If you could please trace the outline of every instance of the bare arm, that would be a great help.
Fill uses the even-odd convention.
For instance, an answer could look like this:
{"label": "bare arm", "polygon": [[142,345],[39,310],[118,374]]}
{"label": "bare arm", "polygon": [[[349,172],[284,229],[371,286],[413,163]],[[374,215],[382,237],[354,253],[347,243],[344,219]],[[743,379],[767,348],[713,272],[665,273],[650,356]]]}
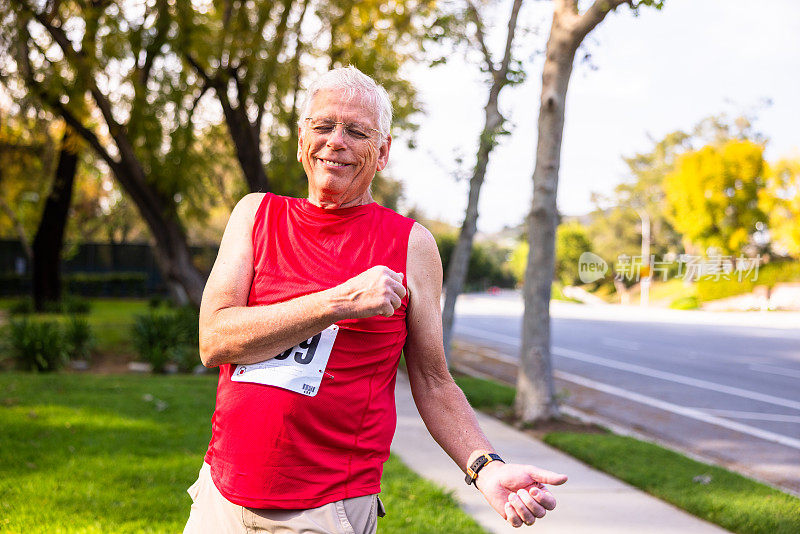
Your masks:
{"label": "bare arm", "polygon": [[249,194],[242,199],[233,210],[221,242],[218,255],[204,290],[200,310],[200,355],[204,365],[212,367],[227,363],[247,364],[266,360],[311,337],[339,320],[377,315],[392,315],[405,294],[402,284],[402,275],[382,266],[376,266],[338,286],[283,302],[268,305],[247,307],[247,302],[254,273],[253,264],[252,229],[256,211],[264,194]]}
{"label": "bare arm", "polygon": [[[495,451],[481,430],[474,413],[463,393],[453,380],[447,368],[442,339],[440,299],[442,283],[442,265],[434,239],[424,227],[415,224],[410,235],[407,267],[408,285],[410,295],[407,316],[408,337],[404,351],[414,400],[422,418],[432,436],[443,449],[463,470],[482,454]],[[531,466],[491,462],[482,469],[477,480],[477,486],[495,510],[513,525],[529,524],[555,507],[555,500],[541,483],[558,484],[566,482],[566,477]]]}

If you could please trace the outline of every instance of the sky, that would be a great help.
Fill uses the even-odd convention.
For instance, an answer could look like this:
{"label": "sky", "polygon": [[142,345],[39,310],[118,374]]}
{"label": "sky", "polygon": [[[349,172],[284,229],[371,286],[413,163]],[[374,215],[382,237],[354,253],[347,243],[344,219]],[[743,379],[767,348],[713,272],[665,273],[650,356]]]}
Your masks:
{"label": "sky", "polygon": [[[731,116],[756,112],[755,129],[768,137],[767,160],[800,155],[800,3],[795,0],[768,0],[756,3],[743,0],[667,0],[663,11],[642,8],[637,18],[624,6],[608,16],[587,38],[583,50],[591,55],[590,63],[576,61],[568,92],[558,195],[558,209],[565,215],[582,215],[592,210],[591,192],[607,194],[628,177],[622,157],[649,150],[654,142],[673,130],[689,130],[704,117],[725,113]],[[402,134],[393,141],[388,172],[404,183],[404,208],[418,207],[428,216],[460,226],[466,204],[468,179],[455,180],[457,156],[463,157],[463,170],[471,171],[488,90],[477,64],[466,60],[463,53],[452,53],[444,67],[417,66],[408,72],[417,87],[426,114],[417,117],[416,149],[409,149]],[[519,42],[518,57],[525,59],[528,73],[526,83],[505,89],[500,102],[501,112],[510,120],[512,131],[492,153],[479,205],[479,232],[493,232],[522,222],[530,208],[543,57],[534,53],[544,48],[552,14],[551,2],[526,2],[520,15],[520,24],[530,28],[540,25],[539,36],[529,34]],[[509,2],[494,8],[494,52],[499,56],[504,40]]]}

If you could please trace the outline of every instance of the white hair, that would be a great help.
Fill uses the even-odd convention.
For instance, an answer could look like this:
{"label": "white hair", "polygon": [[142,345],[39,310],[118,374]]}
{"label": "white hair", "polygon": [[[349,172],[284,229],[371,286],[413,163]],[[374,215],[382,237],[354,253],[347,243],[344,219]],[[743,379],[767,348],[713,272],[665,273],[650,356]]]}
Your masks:
{"label": "white hair", "polygon": [[320,90],[335,89],[344,90],[346,99],[352,98],[357,95],[365,99],[377,113],[378,119],[378,128],[383,139],[389,135],[392,121],[392,105],[387,91],[372,78],[350,64],[350,66],[332,69],[318,78],[309,86],[302,109],[301,119],[301,127],[307,115],[314,97]]}

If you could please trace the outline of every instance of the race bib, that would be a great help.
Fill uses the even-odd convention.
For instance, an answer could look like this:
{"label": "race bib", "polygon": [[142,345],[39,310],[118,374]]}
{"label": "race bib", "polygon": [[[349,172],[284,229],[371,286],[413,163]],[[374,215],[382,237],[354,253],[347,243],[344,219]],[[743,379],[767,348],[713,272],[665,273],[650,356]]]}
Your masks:
{"label": "race bib", "polygon": [[336,325],[332,325],[325,330],[272,358],[255,364],[237,365],[232,377],[231,381],[257,383],[279,387],[308,396],[315,396],[319,389],[335,339],[340,328]]}

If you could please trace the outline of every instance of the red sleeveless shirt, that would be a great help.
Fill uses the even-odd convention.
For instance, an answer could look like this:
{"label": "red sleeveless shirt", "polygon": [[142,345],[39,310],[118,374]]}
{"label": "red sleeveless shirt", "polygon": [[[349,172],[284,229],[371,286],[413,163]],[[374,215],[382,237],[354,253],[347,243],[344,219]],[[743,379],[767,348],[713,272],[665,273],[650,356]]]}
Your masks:
{"label": "red sleeveless shirt", "polygon": [[[285,509],[312,508],[346,498],[378,493],[382,473],[396,425],[394,387],[398,362],[406,337],[407,296],[393,316],[339,321],[339,329],[318,394],[312,397],[273,386],[230,380],[236,365],[221,364],[210,446],[204,460],[211,465],[211,475],[219,491],[231,502],[247,507]],[[266,194],[257,211],[253,229],[254,273],[247,306],[276,303],[333,287],[376,265],[384,265],[405,276],[408,240],[413,221],[375,203],[342,209],[322,209],[305,200]]]}

